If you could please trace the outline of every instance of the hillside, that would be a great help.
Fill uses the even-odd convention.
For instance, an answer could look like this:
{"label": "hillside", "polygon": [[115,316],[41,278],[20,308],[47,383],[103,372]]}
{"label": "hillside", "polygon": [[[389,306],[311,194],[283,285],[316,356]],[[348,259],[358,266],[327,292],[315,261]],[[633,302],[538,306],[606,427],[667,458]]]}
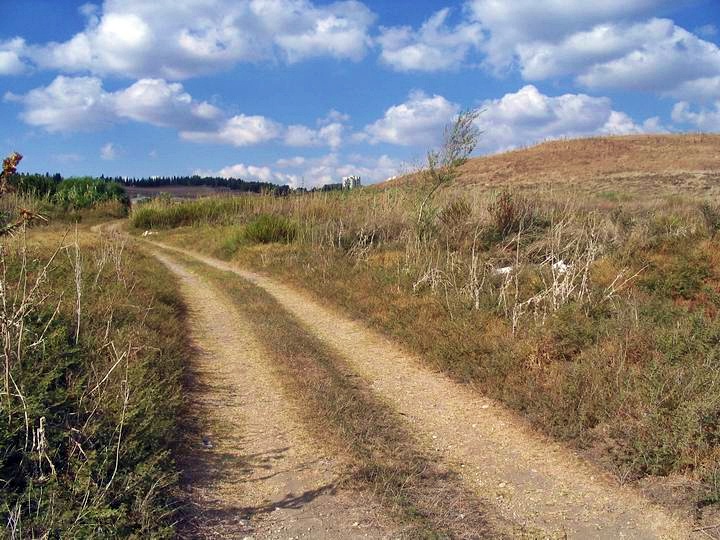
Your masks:
{"label": "hillside", "polygon": [[[461,174],[456,183],[464,187],[492,188],[507,185],[525,188],[570,184],[580,189],[613,190],[622,185],[624,191],[635,191],[665,193],[699,193],[713,195],[720,193],[720,134],[685,134],[681,135],[638,135],[549,141],[529,148],[471,159],[461,167]],[[408,175],[385,183],[380,186],[408,185],[416,175]]]}

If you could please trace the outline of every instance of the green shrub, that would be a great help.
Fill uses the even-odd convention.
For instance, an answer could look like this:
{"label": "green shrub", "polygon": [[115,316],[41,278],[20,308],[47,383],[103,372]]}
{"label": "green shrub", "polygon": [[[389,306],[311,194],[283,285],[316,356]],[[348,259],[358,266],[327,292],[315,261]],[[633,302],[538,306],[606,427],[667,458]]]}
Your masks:
{"label": "green shrub", "polygon": [[[78,259],[73,248],[67,251],[73,263],[63,254],[54,260],[35,297],[0,308],[3,319],[15,322],[2,338],[8,355],[10,393],[1,382],[4,397],[0,402],[0,475],[2,487],[0,494],[0,537],[45,538],[172,538],[177,471],[169,450],[178,433],[177,419],[182,405],[181,388],[183,361],[187,348],[181,322],[182,306],[172,281],[158,262],[120,244],[98,246],[96,238],[81,246]],[[25,279],[34,284],[47,256],[30,246],[27,259],[12,245],[3,260],[2,286],[12,298],[21,299]],[[75,276],[80,276],[81,306],[79,328],[75,300]],[[77,275],[74,266],[79,260],[84,269]],[[97,265],[109,257],[115,262]]]}
{"label": "green shrub", "polygon": [[280,242],[289,243],[293,242],[297,234],[297,228],[293,222],[282,216],[267,214],[262,214],[246,225],[244,233],[245,238],[250,242],[267,244]]}
{"label": "green shrub", "polygon": [[51,196],[51,201],[65,208],[78,209],[90,208],[99,203],[110,201],[120,201],[125,204],[129,204],[129,202],[123,186],[115,182],[108,181],[89,178],[77,178],[64,180],[58,184],[54,192]]}
{"label": "green shrub", "polygon": [[139,229],[164,229],[197,225],[227,225],[239,222],[242,217],[246,215],[250,207],[249,196],[239,196],[237,197],[211,197],[179,202],[168,198],[158,198],[138,206],[134,206],[131,213],[130,220],[132,226]]}

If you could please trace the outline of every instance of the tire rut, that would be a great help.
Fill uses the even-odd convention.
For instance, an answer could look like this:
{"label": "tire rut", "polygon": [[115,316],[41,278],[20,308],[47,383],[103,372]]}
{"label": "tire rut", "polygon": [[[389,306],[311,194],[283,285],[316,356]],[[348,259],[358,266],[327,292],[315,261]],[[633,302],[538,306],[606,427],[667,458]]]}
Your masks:
{"label": "tire rut", "polygon": [[684,520],[647,501],[636,490],[620,486],[607,474],[584,461],[576,454],[559,444],[536,433],[515,415],[496,403],[438,373],[434,373],[423,367],[420,360],[365,326],[319,304],[307,295],[267,277],[191,251],[155,242],[149,242],[165,249],[178,252],[218,269],[233,272],[270,293],[283,307],[334,350],[388,402],[410,422],[425,445],[441,453],[445,461],[453,466],[467,484],[484,497],[491,500],[505,517],[528,528],[546,531],[557,537],[580,538],[693,538],[692,527]]}
{"label": "tire rut", "polygon": [[318,539],[391,538],[378,505],[364,494],[335,488],[338,481],[336,463],[316,448],[294,418],[295,414],[274,383],[268,357],[253,335],[249,324],[226,298],[197,275],[170,257],[156,252],[155,256],[178,277],[183,295],[189,308],[192,337],[199,351],[192,367],[193,375],[188,397],[195,428],[187,431],[181,463],[187,503],[186,517],[180,531],[181,536],[192,538],[309,538]]}

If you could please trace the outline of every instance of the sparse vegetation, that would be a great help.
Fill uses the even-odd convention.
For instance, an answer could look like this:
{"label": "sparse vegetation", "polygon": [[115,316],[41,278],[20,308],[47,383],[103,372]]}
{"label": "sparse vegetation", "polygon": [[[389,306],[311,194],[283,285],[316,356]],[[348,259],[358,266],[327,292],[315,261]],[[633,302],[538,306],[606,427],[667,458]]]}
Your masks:
{"label": "sparse vegetation", "polygon": [[[698,500],[717,499],[718,442],[713,436],[720,418],[714,349],[720,304],[718,245],[702,211],[702,200],[658,198],[632,201],[620,196],[615,204],[602,197],[506,191],[464,197],[460,189],[441,190],[435,203],[440,208],[421,243],[416,237],[417,198],[401,189],[369,190],[348,196],[320,194],[282,198],[254,197],[223,205],[243,208],[242,213],[192,221],[193,228],[179,229],[166,238],[226,258],[241,257],[242,263],[280,276],[331,300],[417,351],[427,361],[526,415],[537,427],[580,448],[624,481],[681,472],[701,481],[696,493]],[[263,213],[293,222],[297,231],[294,243],[277,247],[225,242],[232,235],[240,236],[249,221]],[[163,222],[172,210],[153,202],[141,209],[143,218]],[[211,208],[220,203],[211,199],[192,204]]]}

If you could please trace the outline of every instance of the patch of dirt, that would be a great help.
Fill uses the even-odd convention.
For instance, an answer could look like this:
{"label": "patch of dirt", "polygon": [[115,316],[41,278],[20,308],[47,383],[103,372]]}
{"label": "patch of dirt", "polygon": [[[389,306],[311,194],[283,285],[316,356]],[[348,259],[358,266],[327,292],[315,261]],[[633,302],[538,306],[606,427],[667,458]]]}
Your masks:
{"label": "patch of dirt", "polygon": [[179,278],[183,295],[189,308],[192,337],[199,351],[198,357],[192,361],[193,383],[189,389],[189,409],[194,415],[193,427],[185,433],[182,484],[187,496],[186,516],[180,534],[189,538],[244,538],[283,539],[310,538],[317,539],[388,538],[393,536],[378,505],[367,495],[338,488],[338,463],[314,446],[294,419],[295,415],[274,382],[267,356],[252,334],[251,328],[227,299],[197,275],[166,255],[155,253],[157,257]]}
{"label": "patch of dirt", "polygon": [[158,246],[185,254],[218,269],[232,271],[268,292],[311,331],[346,359],[349,365],[372,386],[373,390],[405,416],[424,444],[441,454],[444,460],[455,468],[467,484],[485,498],[494,501],[503,516],[531,530],[544,530],[557,537],[582,538],[661,538],[684,539],[697,536],[685,516],[675,515],[649,502],[636,490],[618,485],[612,477],[582,460],[580,456],[557,443],[536,433],[521,419],[498,404],[438,373],[432,373],[415,357],[405,352],[384,337],[316,302],[306,295],[266,277],[190,251],[152,242]]}

